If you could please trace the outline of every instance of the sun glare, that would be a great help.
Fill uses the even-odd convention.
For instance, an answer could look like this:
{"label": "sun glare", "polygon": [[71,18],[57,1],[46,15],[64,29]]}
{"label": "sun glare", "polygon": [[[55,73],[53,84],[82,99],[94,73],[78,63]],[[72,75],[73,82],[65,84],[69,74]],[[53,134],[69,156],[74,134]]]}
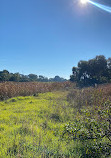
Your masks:
{"label": "sun glare", "polygon": [[85,4],[89,1],[87,0],[81,0],[82,5],[83,4]]}

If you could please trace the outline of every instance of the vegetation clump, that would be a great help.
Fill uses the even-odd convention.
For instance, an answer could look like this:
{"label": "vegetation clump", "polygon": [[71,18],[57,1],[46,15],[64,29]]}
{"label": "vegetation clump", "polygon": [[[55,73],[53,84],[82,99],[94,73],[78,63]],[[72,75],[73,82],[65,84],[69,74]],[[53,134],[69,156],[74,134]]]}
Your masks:
{"label": "vegetation clump", "polygon": [[105,56],[101,55],[99,56],[97,56],[93,59],[87,60],[89,61],[84,61],[82,60],[78,62],[78,66],[77,67],[73,67],[72,69],[72,73],[74,73],[70,76],[70,80],[77,83],[78,86],[83,87],[90,86],[94,86],[96,84],[100,84],[107,83],[111,82],[111,58],[106,59]]}
{"label": "vegetation clump", "polygon": [[6,99],[18,96],[29,96],[31,95],[36,96],[39,94],[37,93],[42,93],[54,91],[63,90],[68,90],[76,85],[74,85],[74,84],[68,81],[66,82],[61,82],[63,83],[57,82],[48,83],[44,82],[45,83],[37,82],[1,82],[0,85],[0,100],[6,100]]}

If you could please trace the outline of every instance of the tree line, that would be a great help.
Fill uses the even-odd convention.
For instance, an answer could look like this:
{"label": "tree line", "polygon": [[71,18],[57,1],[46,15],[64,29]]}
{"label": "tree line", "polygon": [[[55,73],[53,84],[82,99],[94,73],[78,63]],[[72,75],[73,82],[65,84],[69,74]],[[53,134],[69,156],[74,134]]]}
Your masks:
{"label": "tree line", "polygon": [[21,82],[35,82],[33,81],[42,82],[63,82],[67,80],[61,77],[57,76],[56,76],[53,78],[48,78],[44,76],[41,75],[37,76],[36,74],[32,74],[26,75],[18,73],[11,73],[7,70],[2,70],[4,71],[0,71],[0,82],[8,81]]}
{"label": "tree line", "polygon": [[70,81],[75,82],[76,82],[78,86],[82,87],[87,86],[94,86],[96,84],[100,84],[107,83],[111,82],[111,58],[106,59],[105,56],[101,55],[99,55],[94,58],[87,61],[82,61],[84,60],[79,61],[77,67],[73,67],[72,70],[72,75],[70,77]]}

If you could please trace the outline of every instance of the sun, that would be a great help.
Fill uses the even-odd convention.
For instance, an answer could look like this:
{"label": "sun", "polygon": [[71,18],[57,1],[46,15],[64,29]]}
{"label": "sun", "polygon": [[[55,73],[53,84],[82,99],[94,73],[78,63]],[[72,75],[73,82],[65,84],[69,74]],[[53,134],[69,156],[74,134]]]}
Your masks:
{"label": "sun", "polygon": [[81,0],[82,5],[83,4],[85,4],[89,1],[87,0]]}

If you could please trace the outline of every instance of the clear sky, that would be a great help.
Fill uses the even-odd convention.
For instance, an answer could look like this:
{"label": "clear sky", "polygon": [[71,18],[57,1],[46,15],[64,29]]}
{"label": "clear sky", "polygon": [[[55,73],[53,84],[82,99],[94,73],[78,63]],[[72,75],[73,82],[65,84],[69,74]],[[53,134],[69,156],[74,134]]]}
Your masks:
{"label": "clear sky", "polygon": [[[12,72],[19,72],[25,74],[34,73],[38,75],[43,75],[49,77],[53,77],[56,75],[67,78],[71,75],[73,66],[76,66],[79,60],[87,60],[101,54],[107,57],[111,57],[111,14],[96,7],[89,3],[85,5],[80,4],[79,0],[0,0],[0,70],[6,69]],[[99,0],[98,2],[106,5],[111,6],[111,0]]]}

